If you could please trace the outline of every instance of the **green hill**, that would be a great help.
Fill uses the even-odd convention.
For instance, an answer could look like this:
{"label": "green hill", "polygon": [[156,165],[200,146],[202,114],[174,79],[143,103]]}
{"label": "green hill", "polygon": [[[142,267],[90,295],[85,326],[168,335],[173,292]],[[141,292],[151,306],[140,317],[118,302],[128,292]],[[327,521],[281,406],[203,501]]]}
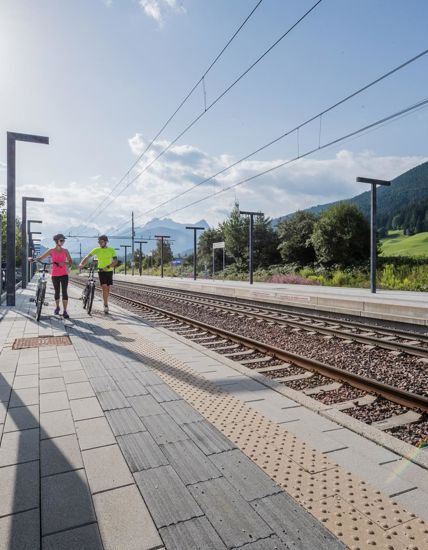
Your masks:
{"label": "green hill", "polygon": [[404,235],[402,231],[390,231],[387,238],[381,240],[381,256],[399,256],[422,257],[428,257],[428,232],[424,232],[409,236]]}
{"label": "green hill", "polygon": [[[398,213],[403,213],[403,218],[419,203],[428,200],[428,161],[408,171],[394,179],[389,187],[378,187],[377,194],[377,202],[378,228],[384,227],[390,229],[393,227],[392,220]],[[369,190],[354,197],[343,201],[338,201],[312,207],[305,210],[315,214],[319,214],[330,207],[341,202],[349,202],[357,205],[368,219],[370,215],[370,203],[371,191]],[[273,220],[274,225],[289,216],[285,216]],[[419,213],[418,216],[424,218],[425,212]]]}

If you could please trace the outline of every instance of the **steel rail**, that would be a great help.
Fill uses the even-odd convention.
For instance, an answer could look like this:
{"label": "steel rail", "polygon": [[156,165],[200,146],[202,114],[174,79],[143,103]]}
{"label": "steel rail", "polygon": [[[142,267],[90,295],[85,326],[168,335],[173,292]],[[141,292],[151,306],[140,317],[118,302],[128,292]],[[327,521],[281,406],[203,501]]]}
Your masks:
{"label": "steel rail", "polygon": [[[419,347],[415,345],[402,342],[392,342],[383,340],[372,336],[368,336],[330,327],[322,327],[314,325],[309,325],[303,321],[274,317],[270,315],[256,312],[225,305],[209,304],[210,300],[204,300],[204,298],[196,298],[186,297],[185,300],[191,304],[202,307],[205,305],[216,308],[221,311],[225,311],[234,315],[243,314],[250,318],[260,319],[282,325],[287,325],[309,331],[314,331],[326,335],[332,335],[339,338],[348,339],[367,345],[372,345],[393,351],[398,350],[416,356],[428,358],[428,348]],[[178,297],[169,291],[171,295],[171,300],[178,301]],[[122,288],[127,288],[127,284],[120,283],[118,286]],[[378,333],[388,335],[388,332],[383,332],[377,331]],[[336,322],[329,321],[333,324],[340,324],[340,321]],[[150,292],[142,288],[141,292]],[[156,290],[154,294],[162,294]],[[410,339],[409,335],[405,338]],[[168,295],[165,292],[163,296]],[[131,290],[135,291],[135,287]]]}
{"label": "steel rail", "polygon": [[[405,331],[393,328],[385,328],[356,321],[351,321],[344,319],[336,319],[319,314],[314,314],[302,312],[297,312],[279,308],[272,306],[265,306],[261,304],[252,305],[239,298],[231,299],[216,296],[206,293],[195,292],[190,290],[178,290],[165,287],[156,287],[145,283],[127,282],[118,280],[115,284],[122,286],[128,285],[131,287],[145,287],[150,289],[151,291],[160,293],[165,292],[186,295],[184,296],[192,295],[200,297],[208,301],[227,303],[231,304],[235,303],[243,307],[276,313],[282,315],[288,315],[311,319],[315,321],[324,322],[332,324],[339,324],[350,327],[368,331],[375,331],[386,336],[394,335],[401,338],[419,340],[428,344],[428,335],[424,334]],[[297,305],[291,307],[300,308]]]}
{"label": "steel rail", "polygon": [[126,297],[111,291],[110,296],[133,305],[137,307],[154,311],[163,316],[169,317],[210,333],[227,339],[250,348],[305,369],[348,384],[365,392],[374,393],[402,406],[428,412],[428,397],[410,392],[364,376],[358,375],[334,366],[284,350],[268,344],[192,319],[176,313],[170,312],[159,307],[147,304],[132,298]]}

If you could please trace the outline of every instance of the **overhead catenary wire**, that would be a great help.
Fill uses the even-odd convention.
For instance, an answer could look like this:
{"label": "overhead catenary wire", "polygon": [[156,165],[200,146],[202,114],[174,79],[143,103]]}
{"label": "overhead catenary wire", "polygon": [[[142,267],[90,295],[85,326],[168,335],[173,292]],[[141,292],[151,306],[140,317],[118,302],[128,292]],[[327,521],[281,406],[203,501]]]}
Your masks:
{"label": "overhead catenary wire", "polygon": [[113,188],[97,207],[89,217],[90,219],[103,204],[114,192],[128,176],[136,165],[151,148],[156,141],[186,103],[201,83],[203,84],[203,88],[205,107],[206,111],[206,101],[205,78],[222,56],[237,36],[259,7],[262,4],[263,0],[258,0],[256,4],[235,31],[205,71],[178,105],[174,111],[164,123],[143,151],[132,164],[131,166],[120,179]]}
{"label": "overhead catenary wire", "polygon": [[217,196],[227,191],[271,173],[287,165],[289,165],[301,159],[309,156],[317,152],[331,147],[374,129],[395,120],[417,111],[428,106],[428,98],[426,98],[412,105],[392,114],[382,118],[370,124],[348,133],[327,143],[310,150],[293,158],[289,159],[254,175],[239,181],[235,183],[179,208],[173,210],[164,215],[164,217],[171,215],[203,202],[215,196]]}
{"label": "overhead catenary wire", "polygon": [[[111,198],[106,204],[101,207],[97,207],[95,211],[95,218],[91,215],[94,220],[119,197],[129,186],[151,167],[156,162],[182,137],[233,88],[261,61],[293,30],[324,0],[317,0],[313,5],[266,50],[229,85],[210,103],[194,119],[152,160],[142,168],[143,169],[130,179],[130,180],[117,195]],[[132,167],[127,173],[127,176],[133,168],[139,162],[138,158],[134,163]],[[155,141],[155,137],[150,144],[151,147]],[[145,150],[143,154],[147,151]]]}
{"label": "overhead catenary wire", "polygon": [[[318,119],[320,120],[318,140],[318,144],[321,145],[321,131],[322,117],[326,114],[330,112],[381,82],[394,74],[428,54],[427,48],[416,55],[401,63],[392,69],[354,91],[306,120],[293,128],[284,132],[280,135],[241,158],[206,178],[166,200],[136,216],[136,220],[144,216],[153,212],[169,203],[178,199],[187,194],[196,188],[214,179],[241,163],[277,143],[288,136]],[[128,222],[118,225],[116,230],[120,230]]]}

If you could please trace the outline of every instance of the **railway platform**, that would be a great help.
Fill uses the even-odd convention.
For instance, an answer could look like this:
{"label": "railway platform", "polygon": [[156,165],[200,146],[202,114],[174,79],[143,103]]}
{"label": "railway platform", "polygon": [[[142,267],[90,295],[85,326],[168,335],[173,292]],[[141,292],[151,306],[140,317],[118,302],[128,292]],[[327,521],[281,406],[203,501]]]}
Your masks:
{"label": "railway platform", "polygon": [[251,285],[247,282],[222,280],[200,279],[194,280],[189,278],[167,277],[160,277],[119,274],[115,277],[119,280],[125,280],[158,286],[235,298],[315,310],[389,321],[428,326],[428,294],[420,292],[379,290],[376,294],[371,294],[369,289],[358,289],[339,287],[326,287],[315,285],[280,284],[270,283],[255,283]]}
{"label": "railway platform", "polygon": [[17,308],[4,310],[0,326],[0,549],[85,549],[239,549],[247,550],[300,549],[424,549],[428,544],[428,464],[422,450],[410,455],[374,442],[337,422],[333,414],[312,410],[290,395],[278,392],[245,368],[165,329],[153,326],[114,304],[108,317],[103,315],[97,302],[93,316],[88,318],[77,299],[81,291],[72,286],[69,322],[50,315],[52,306],[46,308],[40,323],[35,323],[29,298],[32,286],[18,294]]}

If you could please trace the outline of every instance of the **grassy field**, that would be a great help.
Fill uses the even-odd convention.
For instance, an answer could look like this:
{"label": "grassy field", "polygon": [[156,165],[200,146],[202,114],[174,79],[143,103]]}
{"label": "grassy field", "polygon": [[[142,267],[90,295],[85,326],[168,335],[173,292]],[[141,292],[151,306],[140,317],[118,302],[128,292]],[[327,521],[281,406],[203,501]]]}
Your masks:
{"label": "grassy field", "polygon": [[398,231],[390,231],[388,237],[381,240],[382,252],[382,256],[400,256],[423,257],[428,257],[428,231],[411,236],[405,236],[402,231],[396,230]]}

